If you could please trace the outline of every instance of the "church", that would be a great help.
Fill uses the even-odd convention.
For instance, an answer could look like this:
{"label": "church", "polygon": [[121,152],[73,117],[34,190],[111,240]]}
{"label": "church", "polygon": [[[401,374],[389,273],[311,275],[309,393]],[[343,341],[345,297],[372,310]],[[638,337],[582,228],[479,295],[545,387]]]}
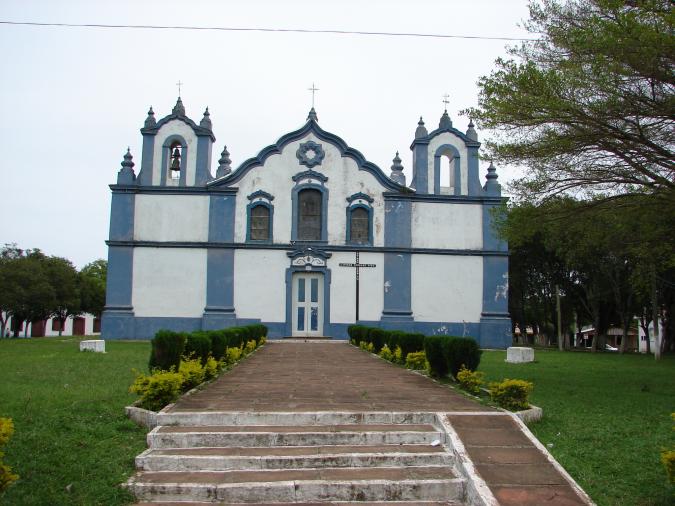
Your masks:
{"label": "church", "polygon": [[494,165],[481,169],[478,136],[472,122],[465,133],[454,128],[446,109],[436,129],[429,132],[421,117],[412,137],[412,179],[407,183],[398,152],[388,174],[337,135],[321,128],[313,106],[304,124],[233,169],[226,146],[216,164],[211,162],[215,139],[208,107],[198,124],[188,117],[180,96],[171,113],[157,120],[151,107],[141,131],[143,139],[140,168],[128,150],[112,189],[106,305],[102,318],[103,339],[148,339],[159,329],[194,331],[263,322],[269,329],[269,337],[325,337],[347,339],[347,327],[353,323],[432,334],[471,336],[483,347],[504,348],[511,344],[511,323],[508,312],[508,249],[493,231],[491,210],[503,203]]}

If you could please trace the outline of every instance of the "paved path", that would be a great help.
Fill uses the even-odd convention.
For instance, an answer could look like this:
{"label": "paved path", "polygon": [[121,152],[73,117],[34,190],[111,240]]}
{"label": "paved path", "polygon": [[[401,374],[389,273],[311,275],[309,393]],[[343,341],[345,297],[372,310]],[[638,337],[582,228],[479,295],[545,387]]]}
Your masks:
{"label": "paved path", "polygon": [[343,342],[275,342],[271,341],[231,371],[224,374],[205,390],[184,398],[177,402],[171,411],[246,411],[269,412],[316,411],[380,411],[419,412],[486,411],[491,410],[444,386],[438,384],[421,375],[390,364],[372,355]]}

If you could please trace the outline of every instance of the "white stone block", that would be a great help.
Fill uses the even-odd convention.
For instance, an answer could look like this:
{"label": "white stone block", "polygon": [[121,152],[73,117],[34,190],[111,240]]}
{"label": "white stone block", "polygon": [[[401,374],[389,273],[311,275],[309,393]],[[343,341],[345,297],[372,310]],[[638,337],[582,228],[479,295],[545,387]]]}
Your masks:
{"label": "white stone block", "polygon": [[96,352],[105,353],[105,340],[84,340],[80,342],[80,351],[91,351]]}
{"label": "white stone block", "polygon": [[534,361],[534,349],[527,347],[508,347],[507,350],[507,357],[506,362],[511,363],[525,363]]}

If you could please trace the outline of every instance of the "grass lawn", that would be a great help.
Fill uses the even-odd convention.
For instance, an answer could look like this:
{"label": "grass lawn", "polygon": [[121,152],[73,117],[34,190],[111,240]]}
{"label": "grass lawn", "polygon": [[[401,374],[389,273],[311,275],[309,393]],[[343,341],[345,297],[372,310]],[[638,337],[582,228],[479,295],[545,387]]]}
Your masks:
{"label": "grass lawn", "polygon": [[149,342],[106,341],[106,354],[79,352],[79,339],[65,337],[61,338],[0,339],[0,416],[14,419],[15,433],[5,450],[5,462],[21,477],[0,500],[1,504],[48,505],[113,505],[130,503],[134,498],[119,487],[134,471],[133,458],[145,448],[146,430],[136,426],[125,417],[123,407],[134,401],[136,397],[127,390],[133,379],[132,368],[146,370],[150,347]]}
{"label": "grass lawn", "polygon": [[488,380],[508,378],[524,379],[535,382],[531,402],[544,409],[543,421],[530,425],[531,430],[598,505],[673,505],[673,487],[668,484],[664,469],[659,461],[659,450],[665,447],[675,447],[675,440],[670,413],[675,411],[675,356],[667,356],[659,362],[648,356],[607,353],[563,352],[536,349],[534,364],[507,364],[505,351],[487,351],[483,353],[479,370],[485,372]]}

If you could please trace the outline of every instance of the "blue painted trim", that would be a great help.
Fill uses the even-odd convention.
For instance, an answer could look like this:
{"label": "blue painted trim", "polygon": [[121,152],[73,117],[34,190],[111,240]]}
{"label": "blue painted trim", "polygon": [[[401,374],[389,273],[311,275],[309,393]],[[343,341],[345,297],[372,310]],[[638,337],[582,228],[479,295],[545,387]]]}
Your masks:
{"label": "blue painted trim", "polygon": [[384,253],[384,303],[382,315],[382,320],[388,319],[397,321],[406,320],[412,320],[411,297],[411,255],[408,253],[399,254],[391,253]]}
{"label": "blue painted trim", "polygon": [[385,192],[383,195],[385,201],[399,201],[422,202],[431,202],[455,204],[463,204],[484,203],[499,204],[508,200],[507,198],[486,195],[472,196],[461,195],[457,196],[453,195],[446,195],[424,194],[405,195],[397,193]]}
{"label": "blue painted trim", "polygon": [[429,133],[426,138],[429,142],[435,137],[445,132],[452,134],[461,139],[467,147],[480,147],[481,143],[477,141],[471,139],[464,133],[460,131],[453,127],[446,127],[444,128],[439,128]]}
{"label": "blue painted trim", "polygon": [[160,169],[160,186],[167,186],[167,180],[169,180],[169,167],[170,151],[171,145],[175,142],[179,142],[181,146],[181,160],[179,182],[179,186],[184,187],[186,186],[186,175],[188,155],[189,155],[188,150],[187,143],[182,136],[175,134],[166,138],[162,146],[162,161]]}
{"label": "blue painted trim", "polygon": [[482,313],[488,316],[500,315],[508,317],[508,257],[483,257],[483,294]]}
{"label": "blue painted trim", "polygon": [[345,141],[336,135],[325,131],[319,127],[315,121],[309,120],[302,128],[284,135],[274,144],[266,147],[255,157],[245,161],[231,174],[223,178],[210,182],[209,187],[227,186],[239,182],[251,169],[263,165],[269,156],[280,153],[287,144],[300,139],[311,133],[320,139],[335,145],[343,157],[348,157],[355,161],[360,170],[364,170],[373,175],[382,186],[393,191],[404,192],[412,192],[409,188],[400,185],[389,179],[378,166],[366,160],[364,156],[357,150],[348,146]]}
{"label": "blue painted trim", "polygon": [[355,200],[364,200],[369,203],[371,204],[374,202],[374,198],[364,193],[360,192],[358,192],[346,198],[347,202],[351,203]]}
{"label": "blue painted trim", "polygon": [[480,336],[479,343],[482,348],[504,349],[512,345],[513,341],[512,326],[511,319],[507,316],[505,317],[482,317],[480,321]]}
{"label": "blue painted trim", "polygon": [[238,192],[238,188],[234,187],[213,188],[195,187],[161,186],[135,186],[110,184],[109,188],[115,193],[155,194],[170,195],[234,195]]}
{"label": "blue painted trim", "polygon": [[[310,140],[304,143],[301,143],[296,153],[296,157],[298,158],[300,164],[311,168],[317,165],[321,165],[322,161],[325,156],[325,153],[321,145]],[[307,152],[311,150],[315,153],[311,159],[307,157]]]}
{"label": "blue painted trim", "polygon": [[500,206],[493,204],[484,204],[482,207],[482,225],[483,249],[508,252],[508,247],[507,243],[499,238],[495,229],[495,226],[493,214]]}
{"label": "blue painted trim", "polygon": [[175,331],[190,332],[197,331],[202,329],[202,318],[198,317],[194,318],[182,317],[135,317],[135,339],[152,339],[158,330],[166,329]]}
{"label": "blue painted trim", "polygon": [[411,233],[412,211],[412,203],[408,200],[385,200],[385,224],[384,247],[397,247],[406,249],[410,249],[412,242]]}
{"label": "blue painted trim", "polygon": [[316,241],[311,241],[299,240],[297,235],[298,231],[298,220],[299,216],[298,207],[298,196],[299,192],[309,189],[317,190],[322,193],[322,214],[321,218],[322,222],[321,227],[321,237],[320,242],[327,242],[328,220],[328,204],[329,192],[327,188],[322,185],[311,183],[302,183],[296,185],[292,190],[292,217],[291,240],[304,243],[307,242],[318,242]]}
{"label": "blue painted trim", "polygon": [[[141,241],[106,241],[107,246],[130,247],[175,248],[187,248],[206,249],[210,248],[225,249],[281,250],[294,249],[306,243],[313,244],[321,243],[321,247],[329,251],[354,252],[354,247],[349,245],[324,244],[319,241],[299,241],[292,243],[278,243],[274,244],[260,243],[210,242],[193,242],[175,241],[171,242]],[[504,251],[465,249],[408,248],[400,247],[377,247],[364,245],[362,251],[377,253],[446,255],[453,256],[487,256],[508,257],[508,252]]]}
{"label": "blue painted trim", "polygon": [[213,178],[210,172],[212,152],[212,140],[207,136],[199,136],[197,143],[196,168],[195,179],[195,185],[199,186],[203,186]]}
{"label": "blue painted trim", "polygon": [[135,319],[133,311],[127,310],[105,309],[102,314],[101,327],[101,339],[136,339],[135,326]]}
{"label": "blue painted trim", "polygon": [[124,247],[110,246],[108,253],[108,271],[106,293],[106,307],[110,306],[119,309],[131,309],[132,301],[133,259],[133,248],[129,247]]}
{"label": "blue painted trim", "polygon": [[468,172],[467,176],[468,190],[468,195],[473,196],[483,195],[483,190],[480,183],[479,166],[479,155],[477,147],[468,147],[467,152],[467,160]]}
{"label": "blue painted trim", "polygon": [[141,168],[137,181],[141,185],[152,185],[154,154],[154,146],[155,136],[144,134],[143,137]]}
{"label": "blue painted trim", "polygon": [[109,230],[109,239],[113,241],[128,241],[133,240],[134,234],[135,202],[135,194],[113,193],[111,201],[110,227]]}
{"label": "blue painted trim", "polygon": [[292,260],[299,257],[311,256],[323,259],[325,261],[332,257],[332,253],[328,252],[323,249],[310,246],[307,247],[302,247],[294,249],[293,251],[287,252],[287,256]]}
{"label": "blue painted trim", "polygon": [[212,243],[219,242],[234,242],[235,209],[236,199],[235,195],[211,195],[209,203],[209,229],[208,242],[204,245],[209,247]]}
{"label": "blue painted trim", "polygon": [[413,152],[413,176],[411,182],[411,186],[415,189],[418,194],[425,194],[429,192],[428,171],[428,147],[429,141],[424,139],[417,139],[411,144],[411,149]]}
{"label": "blue painted trim", "polygon": [[[273,225],[274,207],[271,203],[261,200],[259,200],[248,204],[246,208],[246,242],[253,243],[273,242]],[[269,210],[269,233],[267,238],[263,240],[253,240],[250,235],[251,229],[251,213],[253,208],[258,206],[265,207]]]}
{"label": "blue painted trim", "polygon": [[438,148],[434,154],[434,194],[441,195],[441,187],[440,176],[441,168],[440,166],[442,157],[447,155],[448,152],[452,153],[452,157],[454,161],[453,167],[454,185],[454,195],[457,196],[461,195],[461,187],[462,183],[460,162],[461,158],[460,154],[456,147],[449,144],[443,144]]}
{"label": "blue painted trim", "polygon": [[285,270],[286,296],[286,317],[285,330],[286,336],[292,336],[292,308],[293,304],[292,291],[292,282],[293,274],[298,273],[319,273],[323,274],[323,286],[324,290],[323,299],[323,331],[324,335],[332,335],[327,333],[331,329],[330,316],[331,312],[330,307],[330,298],[331,270],[324,266],[318,267],[314,266],[309,270],[304,266],[291,266]]}
{"label": "blue painted trim", "polygon": [[273,199],[274,201],[274,196],[262,190],[258,190],[247,196],[247,200],[251,201],[257,198],[262,198],[266,199],[271,202]]}
{"label": "blue painted trim", "polygon": [[[350,205],[346,209],[346,243],[362,246],[371,246],[373,243],[373,208],[368,205],[359,203]],[[357,208],[362,208],[366,210],[368,214],[368,238],[367,242],[362,242],[352,241],[351,236],[351,213]]]}
{"label": "blue painted trim", "polygon": [[171,114],[164,117],[157,122],[155,126],[140,129],[143,135],[148,135],[153,136],[157,134],[163,125],[173,120],[179,120],[190,126],[197,136],[206,136],[210,138],[213,143],[216,139],[213,133],[210,129],[197,125],[193,120],[183,115]]}
{"label": "blue painted trim", "polygon": [[292,180],[297,183],[298,182],[305,179],[316,179],[322,183],[328,182],[328,177],[322,174],[311,169],[300,172],[292,176]]}
{"label": "blue painted trim", "polygon": [[206,330],[215,329],[236,319],[234,304],[234,250],[216,249],[209,249],[207,253],[207,277],[206,306],[204,310],[202,327]]}

